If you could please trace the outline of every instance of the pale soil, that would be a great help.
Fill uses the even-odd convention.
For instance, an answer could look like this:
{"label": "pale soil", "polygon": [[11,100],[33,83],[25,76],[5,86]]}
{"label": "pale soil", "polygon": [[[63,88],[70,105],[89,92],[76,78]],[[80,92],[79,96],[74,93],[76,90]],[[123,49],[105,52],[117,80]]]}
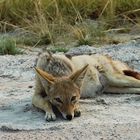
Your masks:
{"label": "pale soil", "polygon": [[[56,122],[46,122],[44,119],[44,113],[39,110],[34,108],[31,104],[31,98],[34,91],[34,71],[33,69],[37,55],[37,52],[31,52],[26,55],[10,56],[0,56],[0,140],[36,140],[49,140],[64,139],[77,140],[81,139],[82,140],[99,140],[140,140],[140,95],[135,95],[112,94],[100,95],[93,99],[87,99],[81,100],[81,110],[82,116],[71,121],[65,121],[59,114]],[[76,52],[89,53],[93,52],[104,53],[126,62],[131,66],[132,66],[140,71],[140,44],[135,42],[124,44],[125,45],[114,46],[110,48],[102,49],[95,49],[87,46],[75,49],[70,51],[69,54]]]}

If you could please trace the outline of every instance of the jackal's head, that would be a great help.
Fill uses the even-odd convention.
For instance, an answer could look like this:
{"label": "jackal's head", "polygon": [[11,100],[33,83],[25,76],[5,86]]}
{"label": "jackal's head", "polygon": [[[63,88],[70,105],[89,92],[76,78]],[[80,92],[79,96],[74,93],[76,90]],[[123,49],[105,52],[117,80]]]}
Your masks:
{"label": "jackal's head", "polygon": [[71,75],[66,77],[55,77],[40,69],[36,68],[36,70],[40,77],[41,78],[45,79],[46,83],[48,83],[44,86],[47,86],[47,98],[50,103],[55,106],[56,106],[63,116],[64,118],[69,120],[73,119],[76,114],[78,117],[78,113],[80,113],[78,109],[78,105],[80,97],[80,88],[82,84],[82,82],[84,78],[88,65],[85,66],[79,70],[75,72]]}

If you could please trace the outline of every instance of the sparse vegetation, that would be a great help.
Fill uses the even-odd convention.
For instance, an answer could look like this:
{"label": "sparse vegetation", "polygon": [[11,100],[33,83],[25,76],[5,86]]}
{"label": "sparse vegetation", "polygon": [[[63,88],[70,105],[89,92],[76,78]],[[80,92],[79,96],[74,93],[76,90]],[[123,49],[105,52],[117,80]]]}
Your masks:
{"label": "sparse vegetation", "polygon": [[66,48],[62,47],[57,47],[53,48],[47,49],[54,53],[58,52],[62,52],[66,53],[69,49],[69,48],[64,47]]}
{"label": "sparse vegetation", "polygon": [[12,55],[19,54],[23,53],[16,47],[16,42],[13,38],[7,37],[1,37],[0,40],[0,55],[8,54]]}
{"label": "sparse vegetation", "polygon": [[18,37],[17,36],[16,42],[17,40],[17,44],[23,44],[29,46],[44,45],[50,44],[51,41],[49,40],[47,36],[43,36],[39,38],[38,36],[32,35],[28,36],[30,35],[26,35]]}
{"label": "sparse vegetation", "polygon": [[66,45],[72,41],[70,40],[74,40],[78,42],[78,45],[85,44],[91,45],[92,44],[98,44],[105,40],[109,44],[111,41],[108,42],[107,35],[106,37],[105,31],[113,29],[122,28],[126,31],[125,28],[127,23],[127,29],[136,24],[140,25],[140,0],[2,0],[0,3],[0,28],[1,32],[7,32],[12,31],[16,29],[20,29],[25,30],[33,34],[33,38],[24,38],[18,40],[17,42],[33,46],[38,45],[52,43],[54,46],[57,41],[63,40]]}

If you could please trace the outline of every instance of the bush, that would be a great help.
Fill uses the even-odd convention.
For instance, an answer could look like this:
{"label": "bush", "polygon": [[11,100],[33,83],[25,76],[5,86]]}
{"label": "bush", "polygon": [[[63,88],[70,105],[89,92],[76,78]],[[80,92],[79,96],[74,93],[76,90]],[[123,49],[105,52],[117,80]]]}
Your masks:
{"label": "bush", "polygon": [[0,40],[0,55],[4,55],[7,54],[11,55],[20,54],[22,53],[21,50],[20,50],[16,47],[16,43],[14,39],[7,37],[1,37]]}

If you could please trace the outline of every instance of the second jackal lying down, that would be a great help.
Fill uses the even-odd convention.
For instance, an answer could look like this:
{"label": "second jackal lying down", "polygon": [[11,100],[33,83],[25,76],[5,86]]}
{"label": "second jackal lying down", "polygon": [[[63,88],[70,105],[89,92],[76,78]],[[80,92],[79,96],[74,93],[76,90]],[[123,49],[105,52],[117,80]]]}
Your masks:
{"label": "second jackal lying down", "polygon": [[140,93],[140,73],[137,72],[130,68],[125,64],[119,61],[113,61],[110,57],[101,55],[87,55],[75,56],[69,59],[64,55],[60,55],[47,53],[43,53],[45,54],[40,55],[37,62],[36,73],[36,81],[35,92],[32,101],[33,105],[45,111],[45,118],[48,122],[56,119],[56,115],[54,113],[52,109],[52,105],[56,107],[61,113],[64,118],[70,120],[76,117],[80,116],[79,101],[80,98],[92,97],[103,92],[116,93]]}

